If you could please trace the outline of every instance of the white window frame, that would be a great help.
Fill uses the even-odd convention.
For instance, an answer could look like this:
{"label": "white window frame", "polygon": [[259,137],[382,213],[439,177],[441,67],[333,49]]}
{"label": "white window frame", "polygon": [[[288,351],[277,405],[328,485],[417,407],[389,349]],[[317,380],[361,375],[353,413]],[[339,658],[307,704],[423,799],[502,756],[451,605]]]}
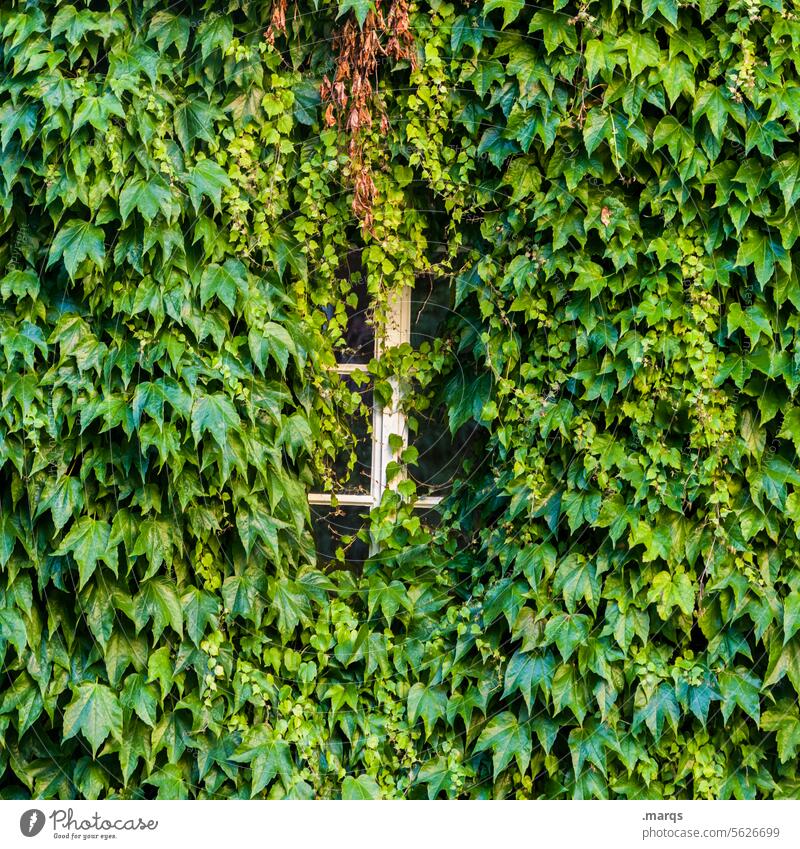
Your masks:
{"label": "white window frame", "polygon": [[[371,481],[369,494],[311,492],[308,496],[309,505],[331,505],[334,498],[338,506],[363,506],[372,508],[378,506],[386,490],[395,490],[404,477],[404,473],[397,473],[390,482],[387,473],[388,464],[399,460],[399,456],[408,444],[408,424],[407,417],[401,408],[401,392],[399,376],[391,376],[388,381],[392,391],[391,400],[387,406],[375,406],[373,413],[372,449],[371,464]],[[383,351],[411,341],[411,287],[405,287],[389,300],[384,326],[375,329],[375,357],[380,358]],[[414,508],[433,508],[442,501],[442,496],[425,496],[415,499]],[[364,370],[364,365],[351,363],[340,363],[334,369],[338,375],[347,375]],[[401,437],[401,449],[396,452],[391,449],[390,438],[393,434]]]}

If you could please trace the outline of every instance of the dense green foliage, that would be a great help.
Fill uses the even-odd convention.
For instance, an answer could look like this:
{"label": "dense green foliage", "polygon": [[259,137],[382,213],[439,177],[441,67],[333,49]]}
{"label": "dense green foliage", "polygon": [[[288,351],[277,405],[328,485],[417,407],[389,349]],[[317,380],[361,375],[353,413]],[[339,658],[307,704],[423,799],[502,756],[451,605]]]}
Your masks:
{"label": "dense green foliage", "polygon": [[[407,39],[404,2],[301,3],[6,0],[0,12],[0,346],[0,792],[6,797],[100,797],[787,797],[800,793],[800,571],[800,403],[800,282],[793,261],[800,190],[800,12],[778,0],[523,3],[519,0],[412,4]],[[336,274],[342,255],[355,244],[378,307],[423,270],[452,281],[454,315],[441,339],[419,351],[406,346],[371,366],[377,381],[401,370],[411,408],[444,399],[453,428],[476,421],[484,442],[444,506],[436,531],[413,509],[414,487],[407,481],[372,512],[370,532],[381,553],[362,567],[317,563],[306,496],[352,443],[342,423],[357,401],[331,371],[350,284]]]}

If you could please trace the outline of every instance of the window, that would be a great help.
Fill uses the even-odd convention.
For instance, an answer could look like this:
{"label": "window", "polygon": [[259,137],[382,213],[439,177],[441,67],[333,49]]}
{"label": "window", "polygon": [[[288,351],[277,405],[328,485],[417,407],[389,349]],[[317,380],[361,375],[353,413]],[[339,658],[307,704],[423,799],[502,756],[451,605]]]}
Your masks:
{"label": "window", "polygon": [[[398,378],[389,378],[393,391],[391,403],[384,406],[373,406],[371,388],[353,385],[353,390],[361,393],[365,406],[373,407],[369,450],[364,444],[368,436],[361,421],[354,420],[352,428],[357,438],[357,461],[355,471],[348,480],[340,480],[341,489],[334,494],[339,505],[361,505],[372,506],[380,502],[383,493],[387,488],[396,486],[398,479],[388,482],[386,471],[388,464],[398,458],[404,447],[408,445],[408,419],[400,408],[399,383]],[[380,357],[382,350],[411,341],[411,292],[407,289],[390,303],[385,326],[381,335],[376,336],[372,327],[366,330],[365,308],[354,311],[352,322],[348,319],[347,345],[337,362],[336,370],[342,379],[352,381],[353,373],[366,371],[366,365],[373,356]],[[310,503],[316,505],[331,504],[331,493],[314,492],[309,495]],[[418,507],[432,506],[440,502],[442,496],[425,496],[417,500]],[[402,447],[396,451],[392,449],[389,438],[393,433],[401,438]],[[364,484],[365,470],[369,468],[368,482]]]}
{"label": "window", "polygon": [[328,506],[312,504],[311,510],[318,561],[324,568],[338,568],[338,563],[336,553],[338,548],[342,550],[349,568],[358,570],[369,556],[369,546],[358,537],[358,533],[366,524],[365,507],[343,506],[334,509]]}
{"label": "window", "polygon": [[384,325],[377,334],[373,325],[366,283],[360,279],[360,261],[355,251],[346,258],[344,272],[352,279],[357,305],[348,311],[344,345],[337,357],[336,371],[343,381],[352,381],[352,389],[360,393],[365,407],[371,409],[369,428],[363,420],[352,419],[350,427],[356,438],[356,469],[348,475],[345,463],[334,467],[338,483],[334,493],[310,492],[319,557],[332,559],[339,540],[346,551],[350,563],[365,559],[368,553],[356,538],[357,531],[365,525],[364,514],[379,503],[386,489],[397,487],[403,477],[388,479],[387,468],[409,444],[417,449],[417,461],[408,470],[420,493],[414,508],[432,510],[441,501],[450,481],[458,470],[465,440],[450,438],[445,408],[439,407],[409,416],[401,410],[400,380],[389,377],[392,393],[391,402],[384,405],[373,404],[373,391],[365,379],[367,362],[389,348],[408,343],[417,348],[435,338],[450,311],[450,289],[446,282],[427,279],[420,280],[412,291],[408,287],[389,303]]}

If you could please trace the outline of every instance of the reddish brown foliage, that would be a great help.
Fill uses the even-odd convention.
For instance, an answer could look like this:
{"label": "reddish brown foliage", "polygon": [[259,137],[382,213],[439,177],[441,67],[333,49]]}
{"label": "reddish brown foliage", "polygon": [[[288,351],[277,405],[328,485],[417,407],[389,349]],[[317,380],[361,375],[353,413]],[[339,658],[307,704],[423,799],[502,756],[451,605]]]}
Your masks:
{"label": "reddish brown foliage", "polygon": [[321,86],[321,98],[327,105],[324,118],[327,126],[340,125],[350,136],[348,148],[352,169],[354,191],[353,211],[365,230],[371,230],[373,222],[372,209],[376,191],[369,165],[364,159],[363,131],[373,126],[373,109],[378,111],[382,134],[388,132],[389,125],[385,111],[375,96],[377,85],[377,75],[380,57],[387,57],[396,61],[407,59],[414,68],[416,64],[408,16],[408,0],[394,0],[387,14],[383,12],[381,0],[376,0],[375,11],[369,12],[361,29],[354,19],[349,19],[334,37],[334,51],[336,55],[336,71],[332,82],[326,75]]}

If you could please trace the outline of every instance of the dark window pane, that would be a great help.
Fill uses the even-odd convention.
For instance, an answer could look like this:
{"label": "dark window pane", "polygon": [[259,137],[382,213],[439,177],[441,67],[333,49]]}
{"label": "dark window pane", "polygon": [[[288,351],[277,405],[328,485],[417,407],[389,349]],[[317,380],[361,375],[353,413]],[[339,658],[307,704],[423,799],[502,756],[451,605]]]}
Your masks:
{"label": "dark window pane", "polygon": [[466,423],[452,436],[449,429],[447,409],[443,404],[422,413],[414,412],[413,417],[417,424],[410,436],[410,445],[418,450],[417,461],[409,466],[409,475],[416,481],[418,494],[423,495],[444,495],[460,471],[465,460],[473,451],[477,440],[478,426],[473,422]]}
{"label": "dark window pane", "polygon": [[340,567],[346,564],[361,567],[369,555],[369,545],[357,537],[357,533],[366,526],[369,509],[364,506],[350,506],[334,508],[323,506],[313,506],[312,512],[315,540],[319,566],[324,569]]}
{"label": "dark window pane", "polygon": [[347,322],[343,336],[343,346],[338,348],[336,354],[337,361],[343,363],[368,363],[374,355],[375,332],[372,323],[372,307],[367,288],[366,278],[362,268],[360,251],[351,251],[344,257],[337,276],[350,281],[351,285],[350,303],[346,305]]}
{"label": "dark window pane", "polygon": [[452,314],[449,283],[445,280],[423,275],[417,282],[412,293],[411,314],[411,343],[414,348],[418,347],[425,341],[430,343],[442,334],[443,325]]}
{"label": "dark window pane", "polygon": [[414,513],[419,517],[421,523],[428,531],[434,531],[441,524],[441,514],[439,506],[422,506],[414,505]]}
{"label": "dark window pane", "polygon": [[[341,454],[333,464],[333,472],[337,484],[334,491],[353,493],[369,493],[371,484],[373,392],[369,384],[359,385],[349,376],[340,377],[351,390],[359,396],[360,402],[355,412],[342,416],[344,427],[354,438],[348,441],[348,449]],[[355,467],[349,473],[347,468],[350,457],[350,450],[354,450],[356,455]]]}

